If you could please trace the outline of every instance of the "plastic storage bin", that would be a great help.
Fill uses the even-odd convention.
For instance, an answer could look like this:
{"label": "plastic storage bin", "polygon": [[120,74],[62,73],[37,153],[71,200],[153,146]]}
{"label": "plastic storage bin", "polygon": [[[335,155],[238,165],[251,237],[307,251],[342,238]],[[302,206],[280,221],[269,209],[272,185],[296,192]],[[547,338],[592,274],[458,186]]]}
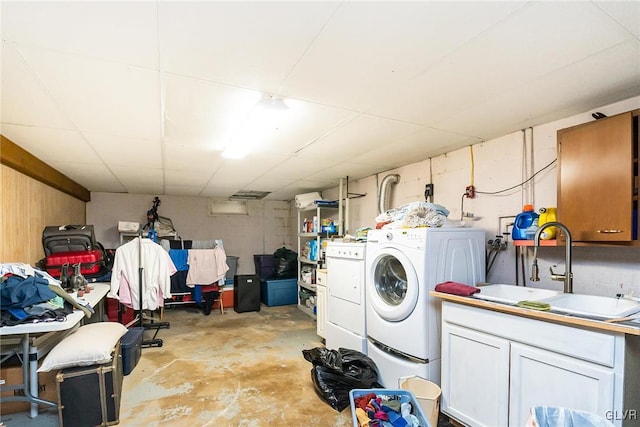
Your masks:
{"label": "plastic storage bin", "polygon": [[381,389],[352,389],[349,394],[350,403],[353,422],[353,426],[356,427],[361,426],[357,419],[356,410],[355,399],[359,397],[372,393],[376,394],[376,396],[395,396],[402,403],[408,402],[411,403],[412,409],[412,413],[418,420],[420,424],[420,427],[437,427],[437,425],[430,425],[415,396],[411,391],[405,390]]}
{"label": "plastic storage bin", "polygon": [[295,279],[269,280],[263,281],[261,285],[261,299],[264,304],[268,306],[279,306],[284,305],[297,304],[298,298],[297,280]]}
{"label": "plastic storage bin", "polygon": [[140,327],[131,327],[120,340],[120,344],[122,359],[123,375],[127,375],[131,373],[137,364],[141,356],[141,349],[142,345],[144,328]]}
{"label": "plastic storage bin", "polygon": [[239,257],[227,255],[226,258],[226,262],[229,269],[226,273],[225,276],[225,284],[232,284],[234,280],[234,277],[237,273],[237,269]]}
{"label": "plastic storage bin", "polygon": [[259,276],[261,280],[269,279],[273,276],[274,270],[274,258],[273,254],[261,254],[257,255],[254,255],[255,274]]}

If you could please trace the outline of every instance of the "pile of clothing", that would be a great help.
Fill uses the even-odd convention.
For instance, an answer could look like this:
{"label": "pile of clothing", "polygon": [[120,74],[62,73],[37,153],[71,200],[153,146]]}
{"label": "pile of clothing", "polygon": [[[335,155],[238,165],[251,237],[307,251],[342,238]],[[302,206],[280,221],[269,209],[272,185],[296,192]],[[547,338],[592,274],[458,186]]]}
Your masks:
{"label": "pile of clothing", "polygon": [[355,411],[359,427],[426,427],[421,425],[420,420],[413,413],[413,408],[411,402],[402,402],[399,396],[388,394],[378,395],[374,393],[370,393],[354,398]]}
{"label": "pile of clothing", "polygon": [[386,211],[376,217],[376,228],[406,228],[429,227],[441,227],[446,224],[450,211],[441,205],[425,202],[412,202]]}
{"label": "pile of clothing", "polygon": [[11,326],[16,324],[49,321],[64,321],[67,314],[71,313],[72,309],[58,293],[51,286],[56,286],[61,289],[58,281],[45,272],[37,270],[27,264],[17,263],[15,264],[0,264],[0,306],[2,307],[0,321],[2,326]]}

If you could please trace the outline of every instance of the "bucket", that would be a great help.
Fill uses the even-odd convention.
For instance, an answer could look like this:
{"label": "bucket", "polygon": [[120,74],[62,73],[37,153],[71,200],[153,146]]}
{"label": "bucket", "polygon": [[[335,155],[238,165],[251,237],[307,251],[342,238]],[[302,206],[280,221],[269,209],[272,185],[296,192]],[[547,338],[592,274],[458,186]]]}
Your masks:
{"label": "bucket", "polygon": [[439,386],[432,382],[417,376],[412,376],[410,377],[403,377],[399,379],[399,388],[405,390],[411,391],[414,395],[424,414],[427,418],[430,427],[437,427],[440,410],[440,402],[441,390]]}

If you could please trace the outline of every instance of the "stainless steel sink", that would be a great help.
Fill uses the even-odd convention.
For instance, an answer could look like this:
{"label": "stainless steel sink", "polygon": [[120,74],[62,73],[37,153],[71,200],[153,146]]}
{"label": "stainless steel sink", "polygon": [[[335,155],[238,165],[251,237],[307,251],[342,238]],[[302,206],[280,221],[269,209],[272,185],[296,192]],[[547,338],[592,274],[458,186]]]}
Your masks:
{"label": "stainless steel sink", "polygon": [[559,294],[539,301],[550,304],[553,311],[582,316],[604,318],[615,318],[628,316],[635,313],[640,312],[640,303],[634,300],[591,295],[577,294]]}
{"label": "stainless steel sink", "polygon": [[480,292],[473,295],[475,298],[508,304],[516,304],[521,301],[536,301],[561,294],[561,292],[557,291],[537,288],[525,287],[503,284],[493,284],[480,287]]}

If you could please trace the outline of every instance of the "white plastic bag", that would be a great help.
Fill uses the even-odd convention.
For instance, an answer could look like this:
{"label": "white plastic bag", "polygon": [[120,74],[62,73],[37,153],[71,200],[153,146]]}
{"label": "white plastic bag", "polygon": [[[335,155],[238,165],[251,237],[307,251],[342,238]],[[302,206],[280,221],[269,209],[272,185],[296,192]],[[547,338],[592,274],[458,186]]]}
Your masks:
{"label": "white plastic bag", "polygon": [[557,407],[540,406],[531,408],[530,416],[525,427],[615,427],[612,423],[605,419],[594,414],[583,411],[573,410],[565,408]]}

